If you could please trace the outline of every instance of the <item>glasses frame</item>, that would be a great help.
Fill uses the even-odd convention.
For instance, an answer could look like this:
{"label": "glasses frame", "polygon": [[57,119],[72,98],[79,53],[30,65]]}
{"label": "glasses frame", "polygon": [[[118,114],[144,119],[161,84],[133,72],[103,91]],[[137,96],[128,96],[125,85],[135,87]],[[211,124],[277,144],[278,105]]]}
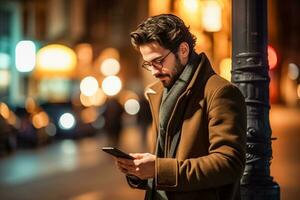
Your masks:
{"label": "glasses frame", "polygon": [[149,63],[149,61],[145,61],[142,63],[142,67],[147,70],[150,71],[154,68],[159,69],[157,70],[161,70],[163,67],[163,63],[164,61],[168,56],[169,55],[175,50],[173,49],[174,50],[170,50],[166,55],[159,59],[160,60],[155,61],[157,59],[154,59],[154,61],[150,61]]}

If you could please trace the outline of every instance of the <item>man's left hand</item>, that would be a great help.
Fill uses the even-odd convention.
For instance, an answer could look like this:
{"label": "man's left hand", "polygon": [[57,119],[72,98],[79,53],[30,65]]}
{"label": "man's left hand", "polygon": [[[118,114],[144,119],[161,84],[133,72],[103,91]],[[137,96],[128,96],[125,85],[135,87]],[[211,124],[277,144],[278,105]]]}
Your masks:
{"label": "man's left hand", "polygon": [[137,176],[139,178],[144,180],[150,178],[154,178],[155,172],[155,164],[156,156],[152,154],[148,153],[132,153],[134,154],[129,154],[135,159],[133,160],[118,158],[116,159],[117,163],[118,166],[121,171],[126,174],[131,175]]}

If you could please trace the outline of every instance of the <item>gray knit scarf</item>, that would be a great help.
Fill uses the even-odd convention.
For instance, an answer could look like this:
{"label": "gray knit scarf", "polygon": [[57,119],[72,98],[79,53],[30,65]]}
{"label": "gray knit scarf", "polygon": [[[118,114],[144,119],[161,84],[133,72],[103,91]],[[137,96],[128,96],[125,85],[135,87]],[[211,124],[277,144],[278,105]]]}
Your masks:
{"label": "gray knit scarf", "polygon": [[166,88],[164,90],[160,107],[159,116],[159,141],[158,152],[157,152],[159,157],[164,157],[165,138],[167,126],[176,103],[179,97],[186,89],[197,67],[196,65],[198,56],[193,52],[191,55],[191,57],[190,61],[185,67],[181,74],[170,89]]}
{"label": "gray knit scarf", "polygon": [[[159,113],[159,122],[160,120],[159,127],[160,127],[159,132],[157,148],[157,153],[156,151],[158,157],[164,157],[164,147],[165,143],[166,129],[172,113],[175,107],[175,105],[179,97],[186,89],[197,68],[199,57],[195,52],[192,52],[189,63],[185,67],[181,74],[170,89],[165,88],[163,93],[162,100]],[[147,191],[145,199],[158,200],[168,200],[168,198],[165,191],[158,190]],[[154,183],[153,184],[154,179],[148,179],[148,184],[151,189]]]}

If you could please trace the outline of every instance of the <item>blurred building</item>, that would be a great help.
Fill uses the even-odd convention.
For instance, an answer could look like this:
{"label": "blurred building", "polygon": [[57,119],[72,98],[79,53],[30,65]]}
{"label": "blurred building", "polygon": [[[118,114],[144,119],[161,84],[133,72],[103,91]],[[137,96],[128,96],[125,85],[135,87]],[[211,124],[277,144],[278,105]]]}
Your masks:
{"label": "blurred building", "polygon": [[[109,76],[115,76],[119,79],[120,87],[112,96],[123,90],[128,90],[139,95],[144,86],[153,81],[152,76],[139,67],[141,60],[137,52],[131,47],[129,33],[144,19],[148,16],[163,13],[173,13],[183,18],[197,38],[196,52],[205,51],[213,63],[215,71],[230,80],[231,60],[231,0],[83,0],[0,0],[0,101],[8,103],[11,107],[18,106],[25,107],[26,98],[31,97],[40,102],[71,102],[75,105],[84,107],[97,106],[104,104],[106,97],[102,90],[102,81]],[[269,60],[270,64],[270,98],[273,103],[284,103],[291,106],[299,105],[300,88],[299,51],[300,41],[298,34],[300,25],[298,11],[300,7],[299,1],[293,0],[288,0],[283,4],[278,0],[270,0],[268,5],[269,11],[269,43],[272,56]],[[81,82],[87,77],[93,78],[97,81],[95,93],[86,96],[81,90]],[[29,54],[29,46],[36,55],[32,55],[31,64],[34,68],[30,70],[20,70],[23,62],[31,61],[21,56],[23,51]],[[117,72],[103,72],[104,66],[118,66]],[[32,41],[22,43],[18,51],[16,50],[20,41]]]}

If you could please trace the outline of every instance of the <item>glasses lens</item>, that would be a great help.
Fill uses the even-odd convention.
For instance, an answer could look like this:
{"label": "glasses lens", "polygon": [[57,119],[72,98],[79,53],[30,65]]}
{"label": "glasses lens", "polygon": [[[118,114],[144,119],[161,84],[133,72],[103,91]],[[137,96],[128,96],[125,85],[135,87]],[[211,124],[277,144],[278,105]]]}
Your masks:
{"label": "glasses lens", "polygon": [[150,71],[152,67],[151,63],[145,62],[142,64],[143,69],[144,67],[145,69]]}
{"label": "glasses lens", "polygon": [[162,63],[170,53],[174,52],[173,51],[169,51],[161,60],[157,61],[153,61],[149,62],[145,61],[144,62],[142,65],[142,67],[150,71],[154,68],[153,67],[157,69],[162,69],[163,65]]}
{"label": "glasses lens", "polygon": [[161,60],[160,62],[158,61],[156,62],[152,62],[152,66],[157,69],[161,69],[162,67]]}

